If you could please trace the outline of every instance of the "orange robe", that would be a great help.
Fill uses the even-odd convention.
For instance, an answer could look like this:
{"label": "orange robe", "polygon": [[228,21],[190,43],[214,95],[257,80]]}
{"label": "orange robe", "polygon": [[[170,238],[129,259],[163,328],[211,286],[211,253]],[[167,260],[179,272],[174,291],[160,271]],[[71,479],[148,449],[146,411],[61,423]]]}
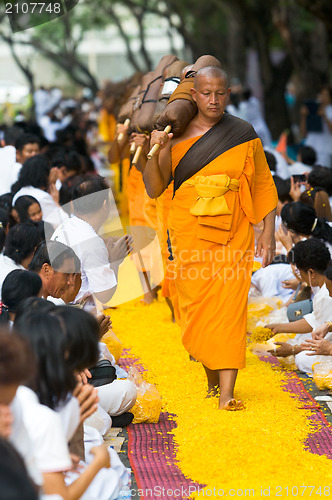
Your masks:
{"label": "orange robe", "polygon": [[[247,300],[251,277],[254,253],[254,237],[253,224],[257,223],[276,207],[277,203],[276,189],[259,139],[253,139],[230,149],[212,161],[177,189],[170,209],[169,222],[173,254],[175,258],[175,271],[174,276],[179,304],[183,345],[191,355],[210,369],[239,369],[245,367]],[[204,182],[210,183],[211,176],[226,174],[238,184],[238,191],[229,190],[223,195],[231,215],[194,216],[190,211],[197,201],[205,203],[204,199],[199,197],[194,184],[199,176],[205,176]],[[187,151],[199,138],[197,137],[175,144],[172,149],[172,164],[173,176],[178,163]]]}
{"label": "orange robe", "polygon": [[127,193],[128,199],[129,217],[129,221],[130,225],[135,226],[145,226],[146,224],[144,213],[144,197],[145,187],[142,176],[141,172],[137,170],[135,166],[131,166],[127,179]]}
{"label": "orange robe", "polygon": [[170,259],[169,243],[168,222],[169,213],[173,194],[173,181],[162,194],[162,195],[157,198],[156,203],[158,226],[157,232],[160,244],[164,269],[164,279],[163,279],[161,292],[162,296],[170,299],[173,305],[176,322],[179,324],[179,320],[180,316],[178,308],[178,303],[176,289],[173,277],[174,275],[174,261]]}

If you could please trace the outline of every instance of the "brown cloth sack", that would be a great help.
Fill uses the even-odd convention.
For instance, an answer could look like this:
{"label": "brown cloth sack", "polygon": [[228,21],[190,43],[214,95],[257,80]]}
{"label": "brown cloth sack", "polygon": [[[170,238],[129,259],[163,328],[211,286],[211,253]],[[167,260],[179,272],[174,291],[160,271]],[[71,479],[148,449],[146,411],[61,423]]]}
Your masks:
{"label": "brown cloth sack", "polygon": [[175,137],[181,136],[184,132],[189,123],[194,117],[197,112],[196,102],[192,98],[190,90],[193,86],[194,81],[194,77],[197,71],[204,67],[211,66],[222,67],[221,63],[213,56],[205,55],[197,59],[191,70],[187,74],[184,80],[182,80],[177,88],[173,93],[164,111],[160,116],[156,124],[156,128],[159,130],[163,130],[167,125],[171,125],[173,133]]}
{"label": "brown cloth sack", "polygon": [[153,118],[159,94],[163,84],[163,74],[166,68],[179,59],[173,55],[167,55],[162,57],[154,71],[151,80],[147,82],[147,86],[141,88],[146,88],[142,99],[137,117],[137,127],[139,131],[150,132],[153,130]]}
{"label": "brown cloth sack", "polygon": [[159,92],[152,122],[154,127],[162,112],[163,112],[172,94],[180,83],[182,71],[188,64],[186,61],[180,60],[175,62],[166,68],[163,73],[163,84]]}
{"label": "brown cloth sack", "polygon": [[136,104],[141,87],[141,85],[137,85],[131,94],[129,98],[121,107],[119,111],[118,118],[118,122],[120,123],[124,123],[126,119],[131,119],[135,108],[135,104]]}
{"label": "brown cloth sack", "polygon": [[145,132],[145,130],[140,128],[138,124],[138,119],[144,95],[145,95],[147,88],[149,84],[153,79],[154,72],[148,72],[143,76],[140,90],[137,96],[137,99],[134,106],[134,111],[131,118],[130,128],[132,132],[136,132],[143,133]]}

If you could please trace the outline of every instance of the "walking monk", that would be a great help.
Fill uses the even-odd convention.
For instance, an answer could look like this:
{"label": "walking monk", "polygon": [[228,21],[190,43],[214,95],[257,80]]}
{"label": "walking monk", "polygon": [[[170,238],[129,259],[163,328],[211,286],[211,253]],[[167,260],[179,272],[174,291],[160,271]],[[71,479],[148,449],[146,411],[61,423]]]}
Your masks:
{"label": "walking monk", "polygon": [[256,255],[262,257],[264,267],[273,260],[275,246],[274,233],[275,210],[278,200],[274,182],[267,164],[261,142],[250,124],[224,112],[230,92],[227,75],[221,68],[207,67],[197,72],[191,93],[197,105],[198,113],[189,124],[184,134],[176,139],[164,132],[153,131],[150,145],[161,144],[160,154],[148,161],[144,173],[146,188],[150,197],[158,197],[166,189],[172,174],[174,179],[174,196],[170,210],[169,223],[173,255],[175,259],[175,282],[178,296],[183,344],[191,356],[202,363],[207,374],[209,395],[215,395],[220,387],[219,409],[244,410],[244,403],[233,398],[238,369],[245,367],[247,303],[254,255],[254,236],[253,225],[264,220],[264,228],[257,242]]}

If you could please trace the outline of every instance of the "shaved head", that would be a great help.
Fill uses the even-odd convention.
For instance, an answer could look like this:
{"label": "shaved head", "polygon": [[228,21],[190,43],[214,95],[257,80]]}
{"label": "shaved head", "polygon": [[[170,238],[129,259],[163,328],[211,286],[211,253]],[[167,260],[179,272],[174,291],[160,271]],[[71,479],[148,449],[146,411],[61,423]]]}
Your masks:
{"label": "shaved head", "polygon": [[214,66],[209,66],[201,68],[195,75],[194,86],[196,90],[199,83],[200,77],[211,78],[217,78],[221,79],[225,81],[227,87],[229,87],[229,79],[227,73],[222,69],[218,67]]}

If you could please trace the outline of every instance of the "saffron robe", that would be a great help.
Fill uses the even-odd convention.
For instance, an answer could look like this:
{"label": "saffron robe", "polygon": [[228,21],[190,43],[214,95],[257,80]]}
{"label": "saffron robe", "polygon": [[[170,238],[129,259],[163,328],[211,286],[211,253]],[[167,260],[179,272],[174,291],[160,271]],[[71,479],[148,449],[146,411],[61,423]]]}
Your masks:
{"label": "saffron robe", "polygon": [[[261,141],[257,138],[232,147],[218,156],[191,177],[183,182],[175,192],[169,215],[169,225],[175,269],[174,276],[179,306],[182,341],[189,354],[212,370],[245,368],[245,358],[247,323],[247,301],[251,278],[254,254],[254,236],[253,225],[259,222],[276,207],[278,198],[273,179],[266,161]],[[219,179],[220,174],[226,174],[235,186],[233,190],[229,190],[222,196],[227,208],[222,215],[201,214],[197,202],[205,204],[204,194],[200,197],[195,187],[198,181],[215,190],[215,175]],[[195,137],[176,144],[171,148],[173,178],[179,162],[189,149],[200,137]],[[211,195],[207,204],[218,204]]]}

